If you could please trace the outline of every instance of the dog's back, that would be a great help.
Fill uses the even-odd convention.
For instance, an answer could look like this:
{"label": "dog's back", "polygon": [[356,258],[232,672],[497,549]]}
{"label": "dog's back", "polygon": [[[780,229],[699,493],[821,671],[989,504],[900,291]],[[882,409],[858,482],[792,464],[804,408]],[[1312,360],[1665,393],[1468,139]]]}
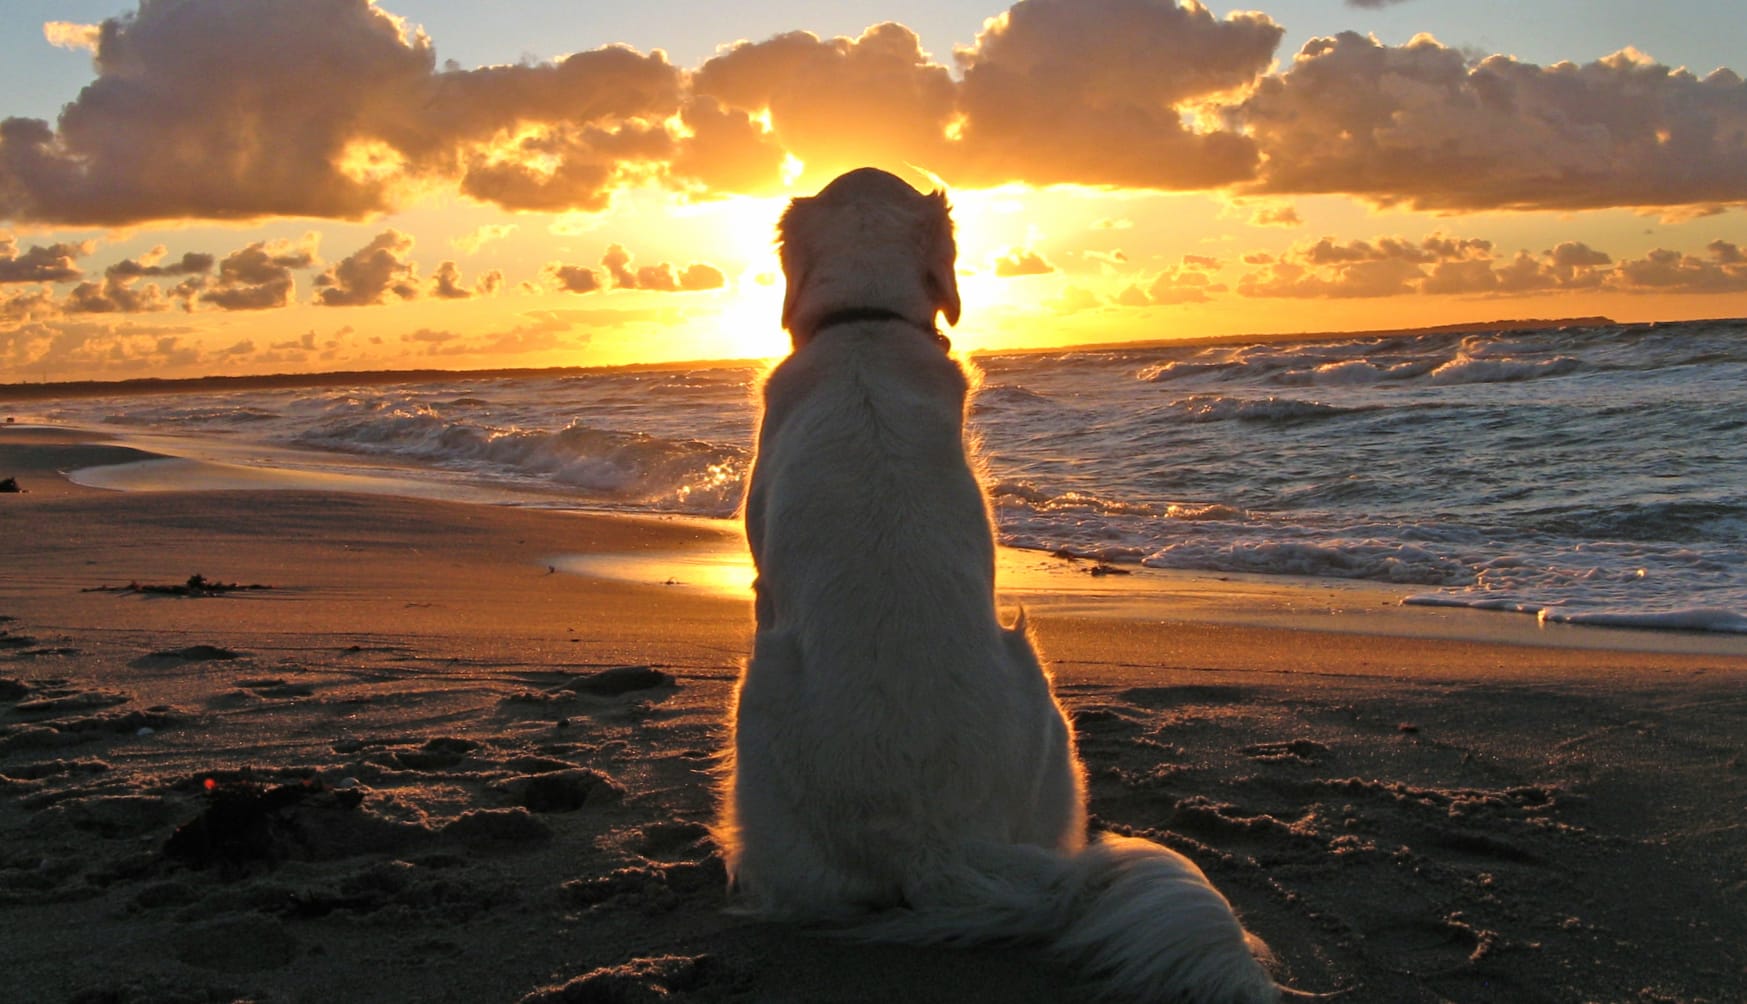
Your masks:
{"label": "dog's back", "polygon": [[[758,640],[739,695],[734,870],[746,891],[770,912],[793,916],[827,916],[908,901],[917,860],[953,853],[966,839],[1054,846],[1083,829],[1068,731],[1026,637],[997,623],[993,600],[993,542],[984,499],[965,456],[961,427],[966,382],[961,369],[922,333],[890,322],[863,322],[822,333],[780,366],[766,384],[766,413],[745,518],[757,567]],[[828,837],[816,823],[832,820]]]}
{"label": "dog's back", "polygon": [[755,647],[736,692],[732,773],[718,830],[731,876],[749,910],[773,918],[853,920],[864,936],[919,942],[1041,938],[1101,975],[1109,988],[1149,1000],[1263,1002],[1276,994],[1228,904],[1189,860],[1146,840],[1106,837],[1086,846],[1083,787],[1068,725],[1022,622],[1005,629],[995,615],[993,527],[963,439],[966,378],[933,327],[936,313],[955,322],[959,308],[951,227],[943,195],[923,196],[889,174],[865,170],[843,176],[812,199],[796,199],[781,223],[787,289],[783,317],[796,351],[771,373],[744,518],[757,577]]}

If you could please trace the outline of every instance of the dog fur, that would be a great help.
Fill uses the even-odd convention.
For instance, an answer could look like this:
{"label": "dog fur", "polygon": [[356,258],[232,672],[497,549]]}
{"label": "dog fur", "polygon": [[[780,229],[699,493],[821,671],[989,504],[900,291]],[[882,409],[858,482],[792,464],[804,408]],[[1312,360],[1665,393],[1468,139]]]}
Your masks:
{"label": "dog fur", "polygon": [[1023,621],[1003,627],[994,601],[994,544],[988,506],[964,442],[967,378],[933,330],[937,313],[956,323],[959,312],[952,227],[944,193],[922,194],[889,173],[864,168],[840,177],[812,198],[794,199],[778,226],[787,288],[782,317],[795,349],[769,376],[744,520],[754,562],[757,636],[734,700],[732,766],[717,832],[743,910],[763,917],[843,924],[858,936],[915,943],[1041,939],[1099,979],[1105,991],[1143,1001],[1256,1002],[1277,1000],[1279,989],[1255,958],[1266,951],[1189,859],[1146,840],[1106,835],[1087,843],[1084,782],[1071,731]]}

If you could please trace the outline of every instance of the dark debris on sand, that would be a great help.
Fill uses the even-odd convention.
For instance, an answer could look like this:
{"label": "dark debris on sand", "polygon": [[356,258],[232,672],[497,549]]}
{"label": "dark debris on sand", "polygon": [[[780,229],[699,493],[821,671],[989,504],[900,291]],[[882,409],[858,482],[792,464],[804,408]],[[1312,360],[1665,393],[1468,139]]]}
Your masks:
{"label": "dark debris on sand", "polygon": [[207,579],[201,574],[197,573],[190,576],[185,582],[176,584],[144,584],[134,581],[125,586],[99,586],[85,588],[81,592],[109,592],[127,594],[161,595],[194,598],[218,596],[234,592],[271,590],[271,585],[228,583]]}
{"label": "dark debris on sand", "polygon": [[674,678],[664,671],[645,665],[631,665],[611,668],[577,678],[562,685],[558,690],[602,696],[617,696],[634,691],[674,685]]}

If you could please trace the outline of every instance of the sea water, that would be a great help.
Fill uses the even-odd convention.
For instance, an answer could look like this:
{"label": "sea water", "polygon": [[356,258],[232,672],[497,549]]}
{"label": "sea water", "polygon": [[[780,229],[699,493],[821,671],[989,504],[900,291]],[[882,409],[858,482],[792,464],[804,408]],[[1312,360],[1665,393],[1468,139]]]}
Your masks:
{"label": "sea water", "polygon": [[[1401,586],[1408,602],[1515,611],[1566,622],[1747,633],[1747,321],[1718,321],[1101,349],[976,356],[982,380],[969,411],[1003,544],[1159,568],[1369,580]],[[120,430],[182,456],[239,466],[345,473],[359,484],[404,483],[410,492],[516,504],[732,517],[751,461],[761,367],[746,365],[436,379],[17,402],[0,410],[21,418]]]}

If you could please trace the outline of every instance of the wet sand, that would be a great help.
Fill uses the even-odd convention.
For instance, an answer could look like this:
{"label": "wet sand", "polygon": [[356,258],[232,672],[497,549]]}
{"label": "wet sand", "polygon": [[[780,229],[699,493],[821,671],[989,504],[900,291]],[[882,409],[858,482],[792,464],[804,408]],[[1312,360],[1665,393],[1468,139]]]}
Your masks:
{"label": "wet sand", "polygon": [[[0,496],[0,922],[8,997],[49,1001],[365,1000],[1062,1001],[1086,999],[1073,974],[1029,948],[917,949],[850,944],[729,915],[720,861],[707,836],[724,705],[750,634],[750,605],[734,585],[690,572],[741,546],[729,527],[322,491],[284,490],[114,492],[72,484],[56,472],[146,457],[78,432],[0,428],[0,471],[27,491]],[[1344,584],[1149,574],[1093,576],[1088,565],[1011,552],[1002,558],[1007,600],[1026,604],[1081,739],[1096,827],[1149,836],[1194,857],[1280,957],[1285,982],[1355,1002],[1747,1000],[1747,638],[1538,627],[1527,617],[1400,607],[1390,591]],[[187,590],[192,575],[204,583],[269,589]]]}

